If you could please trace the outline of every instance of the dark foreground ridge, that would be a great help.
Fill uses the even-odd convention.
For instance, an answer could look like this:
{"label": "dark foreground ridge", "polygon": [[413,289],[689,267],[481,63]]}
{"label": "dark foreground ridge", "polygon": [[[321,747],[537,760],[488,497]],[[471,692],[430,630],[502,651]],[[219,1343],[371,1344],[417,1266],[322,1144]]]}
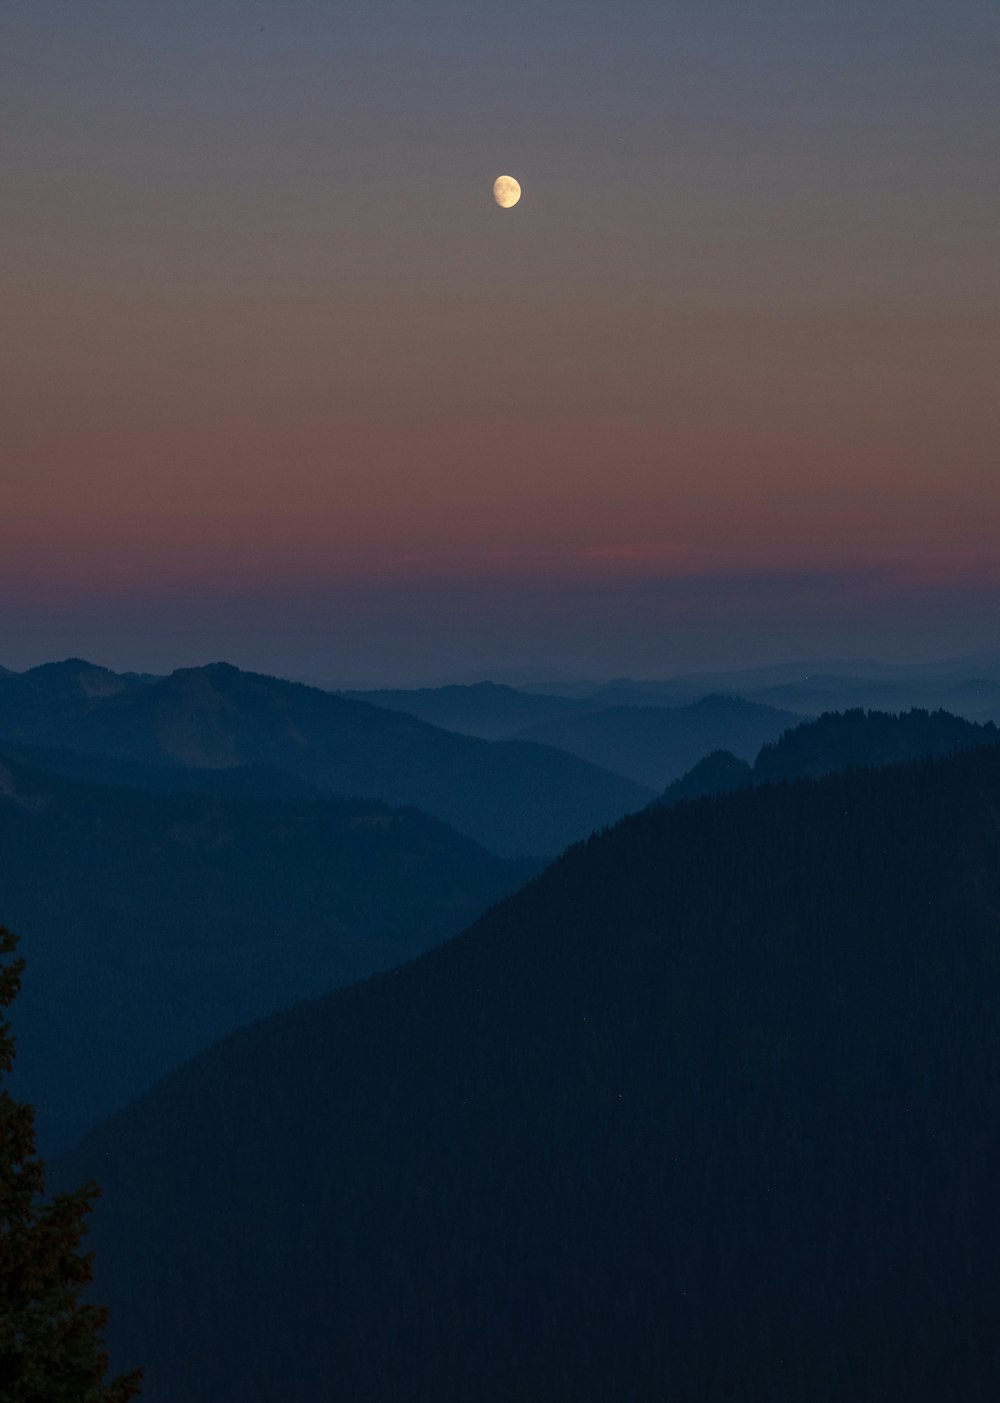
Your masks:
{"label": "dark foreground ridge", "polygon": [[93,1137],[63,1168],[70,1182],[95,1172],[106,1188],[95,1225],[99,1293],[111,1306],[115,1360],[147,1364],[147,1403],[274,1403],[545,1400],[549,1403],[706,1403],[741,1400],[992,1403],[1000,1393],[1000,1199],[1000,1018],[1000,749],[744,792],[639,814],[579,846],[455,940],[402,969],[242,1030],[183,1069]]}

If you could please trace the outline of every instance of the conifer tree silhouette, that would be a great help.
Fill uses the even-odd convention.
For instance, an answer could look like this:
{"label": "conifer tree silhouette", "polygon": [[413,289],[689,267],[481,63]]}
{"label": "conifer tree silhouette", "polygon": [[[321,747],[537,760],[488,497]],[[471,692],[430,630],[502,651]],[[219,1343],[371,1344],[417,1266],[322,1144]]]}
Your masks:
{"label": "conifer tree silhouette", "polygon": [[16,1101],[2,1083],[12,1069],[15,1049],[10,1024],[1,1016],[19,991],[24,959],[12,958],[18,943],[13,933],[0,926],[0,1397],[7,1403],[127,1403],[139,1393],[141,1370],[105,1383],[109,1357],[101,1336],[107,1317],[106,1309],[80,1299],[92,1277],[92,1254],[80,1251],[89,1211],[99,1188],[93,1183],[43,1203],[45,1169],[35,1152],[34,1107]]}

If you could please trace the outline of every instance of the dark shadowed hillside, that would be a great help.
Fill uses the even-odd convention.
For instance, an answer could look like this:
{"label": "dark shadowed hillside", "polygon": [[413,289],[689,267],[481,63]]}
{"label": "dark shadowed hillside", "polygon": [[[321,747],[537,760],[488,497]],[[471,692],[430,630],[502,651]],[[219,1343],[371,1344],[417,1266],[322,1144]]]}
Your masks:
{"label": "dark shadowed hillside", "polygon": [[166,764],[147,764],[104,754],[1,742],[5,758],[17,761],[31,769],[109,788],[139,789],[151,793],[201,793],[223,798],[326,798],[322,790],[289,772],[262,765],[249,765],[218,769]]}
{"label": "dark shadowed hillside", "polygon": [[499,860],[436,820],[369,801],[275,799],[271,802],[196,795],[157,795],[97,788],[33,771],[0,757],[0,912],[19,931],[30,970],[15,1011],[19,1091],[38,1105],[44,1148],[65,1147],[69,1138],[120,1106],[168,1070],[240,1023],[410,957],[456,931],[497,898],[519,885],[531,869]]}
{"label": "dark shadowed hillside", "polygon": [[0,738],[157,765],[174,764],[207,769],[260,766],[284,771],[328,793],[377,799],[396,805],[413,805],[446,821],[501,855],[549,854],[645,803],[652,796],[639,785],[548,747],[517,742],[492,743],[442,730],[410,716],[221,664],[184,670],[144,685],[93,669],[98,679],[78,675],[85,664],[62,664],[0,680]]}
{"label": "dark shadowed hillside", "polygon": [[556,746],[646,785],[661,787],[677,778],[712,750],[727,749],[743,759],[751,760],[762,746],[802,720],[800,716],[733,697],[712,695],[688,705],[667,707],[621,706],[561,719],[523,731],[520,737]]}
{"label": "dark shadowed hillside", "polygon": [[245,1029],[192,1063],[91,1139],[62,1169],[71,1182],[95,1171],[106,1188],[95,1224],[99,1293],[109,1300],[117,1363],[145,1362],[149,1403],[274,1403],[544,1400],[548,1403],[882,1402],[991,1403],[1000,1391],[1000,1211],[995,1187],[1000,1169],[1000,748],[954,758],[759,789],[643,813],[569,851],[544,874],[457,939],[407,967]]}

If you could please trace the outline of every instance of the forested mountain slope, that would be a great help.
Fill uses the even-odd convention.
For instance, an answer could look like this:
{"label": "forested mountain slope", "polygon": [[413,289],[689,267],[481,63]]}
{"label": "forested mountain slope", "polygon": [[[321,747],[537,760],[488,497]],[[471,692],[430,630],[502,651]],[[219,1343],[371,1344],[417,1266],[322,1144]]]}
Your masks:
{"label": "forested mountain slope", "polygon": [[68,1183],[95,1172],[106,1188],[94,1227],[100,1297],[109,1301],[116,1363],[146,1363],[148,1403],[274,1403],[544,1400],[551,1403],[703,1403],[761,1400],[870,1403],[991,1403],[999,1394],[1000,1158],[1000,748],[950,758],[761,788],[642,813],[576,847],[465,933],[410,965],[240,1031],[171,1077],[93,1137],[61,1169]]}
{"label": "forested mountain slope", "polygon": [[750,785],[821,776],[854,768],[885,766],[922,758],[939,757],[1000,743],[1000,730],[991,723],[977,724],[942,711],[931,713],[917,709],[899,715],[855,709],[841,713],[829,713],[785,731],[776,742],[762,746],[751,768],[724,751],[706,758],[664,792],[657,803],[672,804],[683,798],[731,791]]}
{"label": "forested mountain slope", "polygon": [[884,766],[918,758],[941,756],[1000,743],[1000,732],[993,724],[977,724],[943,711],[930,712],[917,708],[901,714],[854,709],[826,715],[785,732],[774,744],[764,746],[754,762],[754,782],[819,776],[857,766]]}

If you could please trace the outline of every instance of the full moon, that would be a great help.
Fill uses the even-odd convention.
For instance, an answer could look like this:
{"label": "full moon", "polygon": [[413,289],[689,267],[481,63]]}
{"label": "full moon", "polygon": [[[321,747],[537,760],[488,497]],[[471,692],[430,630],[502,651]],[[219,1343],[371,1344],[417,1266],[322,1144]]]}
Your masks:
{"label": "full moon", "polygon": [[496,204],[503,208],[510,208],[517,204],[521,196],[521,187],[517,180],[507,175],[501,175],[495,181],[493,187],[493,193]]}

